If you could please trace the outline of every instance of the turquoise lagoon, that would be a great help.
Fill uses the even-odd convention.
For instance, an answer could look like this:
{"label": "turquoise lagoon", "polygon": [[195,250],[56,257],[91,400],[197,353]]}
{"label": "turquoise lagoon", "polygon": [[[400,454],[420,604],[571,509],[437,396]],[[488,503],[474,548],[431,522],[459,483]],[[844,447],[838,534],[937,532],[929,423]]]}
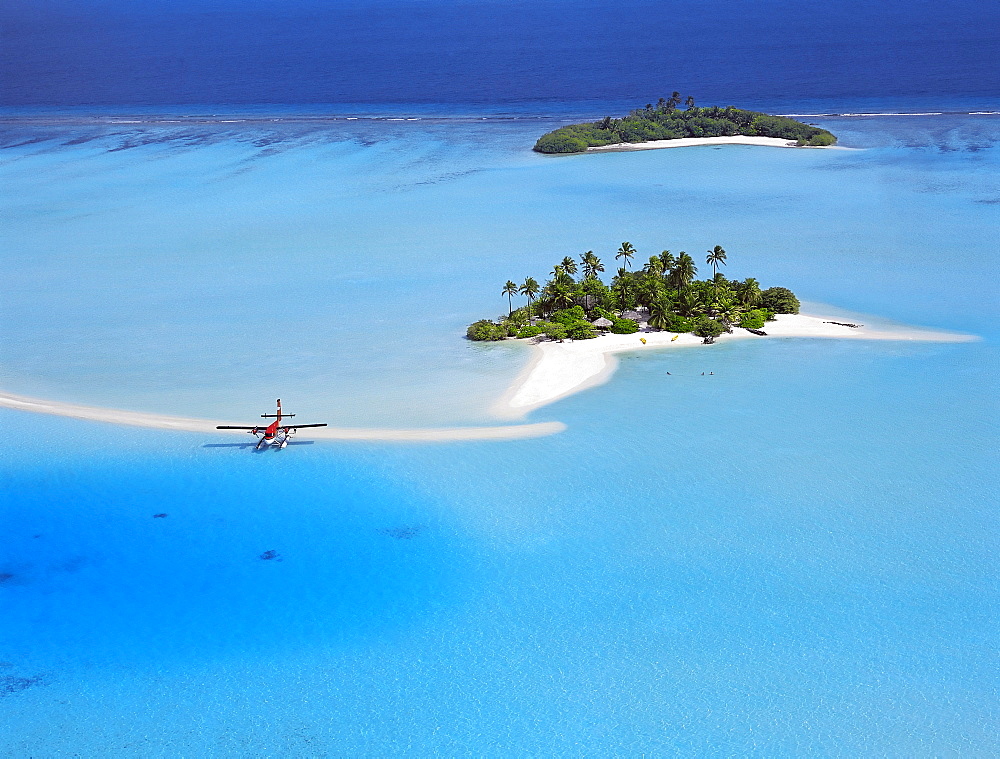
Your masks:
{"label": "turquoise lagoon", "polygon": [[0,565],[0,754],[11,755],[638,755],[989,755],[997,752],[997,316],[1000,126],[995,115],[821,119],[852,151],[705,148],[549,158],[529,152],[532,139],[564,116],[401,113],[386,119],[172,123],[43,118],[6,121],[0,178],[5,210],[0,388],[16,393],[105,406],[218,418],[254,418],[280,394],[292,411],[336,425],[413,426],[495,423],[488,408],[528,360],[523,345],[476,346],[461,339],[467,322],[504,311],[503,281],[543,276],[559,258],[593,249],[609,266],[622,239],[647,254],[725,246],[731,255],[727,274],[791,287],[805,299],[888,320],[973,333],[984,339],[964,344],[762,339],[687,351],[625,354],[612,381],[534,412],[528,419],[565,421],[567,431],[544,439],[427,445],[305,444],[260,455],[227,439],[133,429],[3,411]]}

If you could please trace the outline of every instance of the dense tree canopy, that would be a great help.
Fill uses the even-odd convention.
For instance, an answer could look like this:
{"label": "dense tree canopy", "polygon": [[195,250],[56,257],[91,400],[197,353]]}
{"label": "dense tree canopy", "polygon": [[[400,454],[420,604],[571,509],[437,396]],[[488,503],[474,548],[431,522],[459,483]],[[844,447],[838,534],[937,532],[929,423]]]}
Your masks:
{"label": "dense tree canopy", "polygon": [[783,287],[773,287],[766,290],[761,293],[761,301],[764,307],[774,313],[796,314],[799,313],[800,305],[799,301],[792,291]]}
{"label": "dense tree canopy", "polygon": [[[717,268],[727,263],[727,252],[718,245],[707,251],[707,263],[715,272],[710,279],[696,280],[697,268],[693,257],[682,250],[676,255],[667,250],[649,257],[640,270],[626,268],[638,252],[630,242],[623,242],[614,256],[625,263],[611,279],[610,286],[598,277],[606,269],[593,251],[586,251],[577,259],[567,256],[554,266],[544,286],[529,276],[521,286],[508,279],[501,291],[508,301],[508,313],[494,321],[481,319],[470,326],[466,335],[473,340],[486,341],[545,336],[552,340],[595,338],[600,330],[629,335],[639,330],[638,320],[643,320],[654,330],[695,333],[708,342],[736,326],[758,330],[777,313],[799,313],[799,300],[784,286],[761,290],[757,279],[730,280]],[[525,296],[528,302],[515,310],[510,301],[516,293]],[[583,272],[579,280],[573,275]]]}

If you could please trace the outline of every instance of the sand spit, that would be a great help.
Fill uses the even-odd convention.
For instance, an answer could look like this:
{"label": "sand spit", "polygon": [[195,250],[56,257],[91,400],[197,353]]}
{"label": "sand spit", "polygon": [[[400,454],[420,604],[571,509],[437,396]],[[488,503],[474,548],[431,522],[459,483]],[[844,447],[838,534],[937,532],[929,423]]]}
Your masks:
{"label": "sand spit", "polygon": [[[779,138],[752,136],[736,136],[707,137],[703,138],[682,138],[667,140],[660,140],[638,143],[620,143],[586,148],[588,152],[629,151],[717,145],[750,145],[789,148],[795,148],[799,147],[794,140]],[[847,150],[851,149],[834,145],[832,146],[801,146],[810,149],[836,149]]]}
{"label": "sand spit", "polygon": [[[586,341],[541,342],[531,346],[534,353],[528,365],[492,409],[498,417],[512,419],[523,417],[527,412],[608,380],[616,366],[615,354],[628,351],[703,347],[702,339],[687,333],[641,331],[630,335],[607,335]],[[762,337],[739,328],[718,338],[718,342],[742,339],[816,338],[941,342],[965,342],[979,339],[971,335],[905,327],[879,328],[848,325],[844,316],[782,315],[765,325],[766,336]],[[392,429],[382,428],[317,428],[302,433],[302,439],[316,440],[390,442],[440,442],[519,439],[551,435],[567,429],[565,423],[553,422],[466,427]],[[79,405],[0,392],[0,407],[113,424],[216,435],[246,435],[243,431],[217,430],[215,425],[247,423],[181,417],[125,410]]]}
{"label": "sand spit", "polygon": [[[313,429],[301,433],[301,439],[348,441],[413,442],[437,442],[515,439],[539,437],[561,432],[566,426],[558,421],[531,424],[472,427],[394,429],[362,428],[340,428],[332,427]],[[201,433],[216,435],[246,435],[245,431],[215,430],[217,424],[245,424],[247,420],[232,422],[179,417],[132,411],[86,406],[39,399],[0,392],[0,407],[99,422],[158,429]]]}
{"label": "sand spit", "polygon": [[[541,342],[533,346],[535,354],[529,364],[492,409],[499,417],[519,418],[529,411],[603,382],[610,377],[616,366],[614,354],[621,352],[665,348],[689,348],[703,346],[702,339],[688,333],[640,332],[628,335],[606,335],[590,340],[562,342]],[[739,328],[718,338],[717,343],[739,339],[800,338],[819,338],[943,342],[964,342],[978,339],[970,335],[903,327],[884,329],[845,326],[845,318],[799,314],[778,316],[776,321],[765,324],[766,336],[762,337]]]}

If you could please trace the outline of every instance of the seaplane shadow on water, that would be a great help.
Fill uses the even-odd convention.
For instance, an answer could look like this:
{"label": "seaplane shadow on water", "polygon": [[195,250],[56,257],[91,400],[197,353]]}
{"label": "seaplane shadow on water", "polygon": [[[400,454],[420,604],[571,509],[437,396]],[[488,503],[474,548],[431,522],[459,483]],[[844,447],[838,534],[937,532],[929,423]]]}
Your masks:
{"label": "seaplane shadow on water", "polygon": [[[327,423],[282,425],[282,418],[293,418],[295,414],[282,415],[281,400],[277,399],[277,411],[275,415],[262,414],[261,418],[276,420],[265,427],[257,426],[246,426],[218,425],[216,429],[225,430],[244,430],[259,438],[255,446],[255,450],[261,450],[270,447],[282,449],[289,445],[290,439],[299,429],[306,428],[326,427]],[[205,447],[244,447],[252,444],[216,444]],[[304,441],[291,444],[311,444],[312,441]]]}
{"label": "seaplane shadow on water", "polygon": [[[203,444],[201,448],[239,448],[243,449],[252,447],[259,452],[264,452],[254,443],[247,442],[245,443],[213,443]],[[314,445],[315,441],[288,441],[287,446],[299,446]],[[264,450],[270,449],[274,446],[265,446]]]}

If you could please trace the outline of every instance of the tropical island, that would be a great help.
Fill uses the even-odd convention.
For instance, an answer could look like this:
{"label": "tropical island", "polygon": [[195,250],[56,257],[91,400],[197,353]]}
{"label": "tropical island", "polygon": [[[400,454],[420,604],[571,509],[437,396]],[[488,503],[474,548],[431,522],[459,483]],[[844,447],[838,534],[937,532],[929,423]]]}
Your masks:
{"label": "tropical island", "polygon": [[644,108],[634,110],[622,118],[605,117],[599,121],[565,126],[548,133],[538,139],[533,149],[539,153],[554,154],[580,153],[595,148],[694,138],[701,139],[742,137],[779,139],[804,147],[826,147],[835,145],[837,138],[828,131],[791,118],[740,109],[733,107],[697,107],[693,97],[686,97],[684,110],[679,109],[682,99],[680,93],[674,91],[670,98],[660,98],[657,104],[646,104]]}
{"label": "tropical island", "polygon": [[[718,245],[707,251],[706,264],[712,269],[712,277],[697,281],[697,267],[692,256],[682,251],[676,255],[667,250],[652,256],[640,269],[630,267],[637,253],[632,244],[623,242],[614,257],[623,263],[608,286],[599,276],[606,268],[592,250],[575,259],[568,256],[553,268],[544,286],[530,276],[520,285],[508,279],[500,292],[507,300],[508,312],[494,320],[482,319],[468,326],[467,337],[475,341],[512,341],[530,344],[533,357],[491,410],[499,417],[519,418],[532,410],[610,378],[616,365],[615,354],[629,351],[670,348],[683,349],[713,343],[718,339],[809,338],[949,342],[974,340],[973,336],[898,325],[865,326],[853,318],[800,313],[800,301],[790,289],[779,286],[762,289],[756,279],[729,280],[719,269],[727,264],[727,252]],[[523,295],[527,302],[515,308],[512,300]]]}
{"label": "tropical island", "polygon": [[[706,264],[712,268],[713,277],[696,281],[697,267],[693,258],[683,250],[675,256],[669,249],[650,257],[641,269],[631,270],[631,263],[637,252],[632,244],[624,241],[614,257],[623,262],[608,287],[599,276],[606,268],[592,250],[581,255],[579,263],[569,255],[554,267],[543,287],[531,276],[520,285],[508,279],[501,292],[508,298],[508,314],[496,320],[481,319],[468,326],[467,338],[478,341],[537,338],[555,341],[595,339],[600,334],[634,334],[641,329],[695,334],[708,344],[737,326],[762,335],[762,328],[778,314],[798,314],[800,303],[792,291],[781,286],[762,290],[756,279],[730,280],[718,269],[727,263],[727,252],[719,245],[707,251]],[[514,309],[513,296],[525,296],[528,303]]]}

